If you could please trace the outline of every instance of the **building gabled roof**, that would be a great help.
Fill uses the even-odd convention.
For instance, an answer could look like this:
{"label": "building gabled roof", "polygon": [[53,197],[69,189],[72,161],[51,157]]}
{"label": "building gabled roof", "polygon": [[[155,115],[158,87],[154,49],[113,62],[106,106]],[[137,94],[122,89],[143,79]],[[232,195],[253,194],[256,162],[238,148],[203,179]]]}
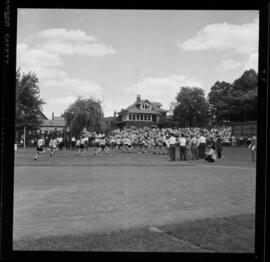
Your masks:
{"label": "building gabled roof", "polygon": [[43,120],[47,120],[48,119],[40,110],[38,111],[39,117],[42,121]]}
{"label": "building gabled roof", "polygon": [[[143,99],[145,100],[136,101],[131,105],[125,109],[123,109],[117,114],[130,113],[139,113],[150,114],[154,114],[159,115],[164,112],[168,112],[168,110],[165,110],[161,108],[162,104],[159,102],[151,102],[147,99]],[[149,110],[141,109],[137,106],[142,104],[144,103],[148,103],[148,104],[152,105],[152,110]]]}

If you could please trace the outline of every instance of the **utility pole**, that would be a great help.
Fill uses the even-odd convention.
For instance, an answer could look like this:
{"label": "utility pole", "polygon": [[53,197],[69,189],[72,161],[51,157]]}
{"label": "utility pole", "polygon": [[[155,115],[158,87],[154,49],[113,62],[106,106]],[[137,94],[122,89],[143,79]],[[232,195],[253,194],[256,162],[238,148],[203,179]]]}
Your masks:
{"label": "utility pole", "polygon": [[136,95],[138,95],[138,78],[141,71],[140,69],[136,69]]}

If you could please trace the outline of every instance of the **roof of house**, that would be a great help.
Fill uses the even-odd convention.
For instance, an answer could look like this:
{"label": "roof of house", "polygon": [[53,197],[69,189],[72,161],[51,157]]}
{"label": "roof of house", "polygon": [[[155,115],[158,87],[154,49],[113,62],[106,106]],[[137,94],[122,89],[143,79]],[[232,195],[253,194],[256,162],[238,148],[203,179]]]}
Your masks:
{"label": "roof of house", "polygon": [[44,127],[44,126],[55,127],[64,127],[66,126],[66,122],[65,119],[61,119],[53,120],[43,119],[45,120],[42,120],[41,126]]}
{"label": "roof of house", "polygon": [[[150,102],[150,101],[146,99],[146,100],[137,101],[135,102],[131,105],[125,109],[122,110],[118,113],[120,114],[128,112],[129,113],[136,113],[153,114],[159,115],[163,112],[168,112],[168,111],[161,108],[161,103],[157,102]],[[138,108],[137,105],[144,103],[146,102],[152,105],[153,107],[153,109],[151,110],[147,110]]]}
{"label": "roof of house", "polygon": [[39,118],[42,120],[47,120],[48,119],[39,109],[38,115],[39,113]]}

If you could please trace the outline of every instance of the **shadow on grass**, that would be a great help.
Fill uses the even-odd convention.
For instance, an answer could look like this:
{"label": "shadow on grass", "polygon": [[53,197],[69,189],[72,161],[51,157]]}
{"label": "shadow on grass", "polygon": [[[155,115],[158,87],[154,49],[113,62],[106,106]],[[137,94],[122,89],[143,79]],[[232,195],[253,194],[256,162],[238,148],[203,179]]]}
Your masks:
{"label": "shadow on grass", "polygon": [[31,238],[14,241],[13,250],[38,250],[61,251],[113,251],[136,252],[207,252],[206,249],[210,252],[250,253],[254,252],[255,217],[252,213],[247,215],[240,215],[228,217],[198,220],[177,224],[167,225],[156,227],[148,227],[134,228],[127,230],[121,230],[104,233],[87,233],[79,235],[51,236],[37,239]]}

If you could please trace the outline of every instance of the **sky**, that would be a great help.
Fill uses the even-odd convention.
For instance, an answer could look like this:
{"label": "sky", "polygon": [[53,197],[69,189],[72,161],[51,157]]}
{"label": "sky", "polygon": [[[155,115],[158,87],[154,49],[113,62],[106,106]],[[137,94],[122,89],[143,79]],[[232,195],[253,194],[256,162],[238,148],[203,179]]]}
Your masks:
{"label": "sky", "polygon": [[198,87],[204,89],[206,97],[215,81],[223,81],[232,82],[241,76],[245,70],[252,69],[258,72],[258,59],[259,15],[258,11],[192,10],[121,10],[37,9],[18,9],[17,41],[17,66],[24,72],[34,71],[39,78],[40,96],[46,103],[43,107],[43,113],[50,119],[53,112],[56,117],[66,110],[70,104],[74,102],[78,96],[85,98],[93,97],[100,100],[105,117],[110,116],[133,103],[138,95],[153,102],[161,102],[164,109],[169,109],[181,87]]}

